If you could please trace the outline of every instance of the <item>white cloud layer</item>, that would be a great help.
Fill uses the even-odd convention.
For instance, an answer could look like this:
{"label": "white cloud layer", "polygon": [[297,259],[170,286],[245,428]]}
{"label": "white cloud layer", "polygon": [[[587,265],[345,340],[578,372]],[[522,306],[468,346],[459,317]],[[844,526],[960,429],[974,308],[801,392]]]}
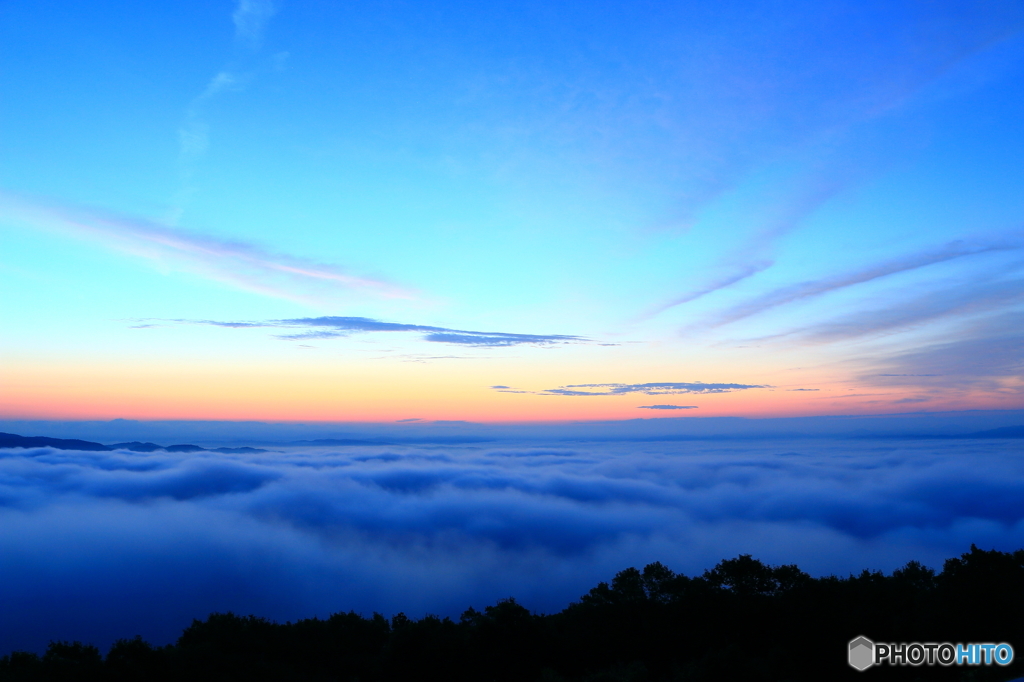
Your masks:
{"label": "white cloud layer", "polygon": [[231,610],[285,620],[346,610],[454,614],[513,595],[535,610],[554,611],[622,568],[658,560],[691,575],[742,552],[773,563],[796,563],[813,574],[894,568],[913,558],[934,566],[972,543],[1007,550],[1024,546],[1024,463],[1017,456],[1019,440],[806,440],[666,442],[495,446],[386,446],[303,448],[253,455],[57,451],[48,448],[0,450],[0,603],[5,604],[0,636],[5,648],[42,648],[49,639],[87,639],[103,647],[118,637],[139,634],[159,644],[173,639],[192,619],[216,610]]}

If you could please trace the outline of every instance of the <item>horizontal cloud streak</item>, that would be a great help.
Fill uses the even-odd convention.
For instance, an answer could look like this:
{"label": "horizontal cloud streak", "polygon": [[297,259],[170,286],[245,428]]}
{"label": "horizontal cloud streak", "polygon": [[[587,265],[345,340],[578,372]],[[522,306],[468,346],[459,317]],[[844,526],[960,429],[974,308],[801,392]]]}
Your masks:
{"label": "horizontal cloud streak", "polygon": [[335,266],[297,257],[271,252],[246,242],[221,240],[139,218],[134,218],[95,210],[28,202],[10,195],[0,194],[0,216],[38,228],[62,232],[96,241],[112,249],[268,296],[309,303],[331,300],[353,293],[389,298],[414,298],[413,293],[389,282],[353,275]]}
{"label": "horizontal cloud streak", "polygon": [[935,389],[941,388],[959,390],[978,388],[1024,397],[1024,388],[1019,380],[1024,373],[1024,313],[1013,311],[980,320],[960,330],[954,337],[941,339],[876,359],[872,371],[864,373],[860,378],[871,383],[899,386],[913,385]]}
{"label": "horizontal cloud streak", "polygon": [[957,240],[938,250],[924,252],[879,263],[863,269],[824,279],[797,284],[777,289],[720,313],[712,322],[717,326],[728,324],[795,301],[814,297],[881,278],[960,258],[992,252],[1019,249],[1018,245],[1005,244],[993,245],[971,245]]}
{"label": "horizontal cloud streak", "polygon": [[640,409],[670,410],[689,409],[697,409],[698,406],[685,406],[665,404],[658,404],[654,405],[637,406]]}
{"label": "horizontal cloud streak", "polygon": [[413,324],[388,322],[362,317],[348,317],[326,316],[325,317],[272,320],[264,322],[226,322],[207,320],[194,321],[194,323],[233,328],[293,328],[312,327],[313,329],[294,334],[278,335],[283,339],[318,339],[343,338],[355,333],[374,333],[415,332],[422,333],[422,341],[468,346],[494,347],[522,345],[545,345],[589,341],[585,337],[566,335],[545,335],[463,330]]}
{"label": "horizontal cloud streak", "polygon": [[[728,272],[701,287],[684,295],[677,297],[658,307],[643,317],[650,318],[677,306],[683,305],[743,281],[775,265],[773,253],[776,242],[794,229],[849,183],[849,177],[844,179],[821,177],[811,182],[799,193],[774,211],[777,215],[767,220],[754,236],[723,260],[720,266]],[[854,171],[846,167],[841,174],[849,176]]]}
{"label": "horizontal cloud streak", "polygon": [[747,264],[737,267],[731,272],[694,291],[673,299],[666,303],[643,315],[641,319],[648,319],[674,307],[688,303],[747,279],[767,269],[773,265],[773,261],[767,260],[762,260],[757,262]]}
{"label": "horizontal cloud streak", "polygon": [[987,278],[966,282],[960,282],[957,286],[937,288],[927,294],[892,302],[884,308],[860,311],[831,319],[795,332],[799,337],[815,342],[826,342],[850,339],[889,331],[928,322],[945,317],[983,313],[994,310],[1007,310],[1024,301],[1024,281],[1018,277],[993,281]]}
{"label": "horizontal cloud streak", "polygon": [[[631,384],[614,383],[569,385],[538,391],[526,391],[511,389],[506,386],[492,386],[491,388],[500,392],[527,393],[542,395],[577,396],[607,396],[632,394],[637,393],[647,395],[690,394],[700,394],[723,393],[746,389],[769,388],[765,385],[728,383],[678,382],[659,382],[657,383]],[[651,406],[655,409],[689,409],[675,406]]]}

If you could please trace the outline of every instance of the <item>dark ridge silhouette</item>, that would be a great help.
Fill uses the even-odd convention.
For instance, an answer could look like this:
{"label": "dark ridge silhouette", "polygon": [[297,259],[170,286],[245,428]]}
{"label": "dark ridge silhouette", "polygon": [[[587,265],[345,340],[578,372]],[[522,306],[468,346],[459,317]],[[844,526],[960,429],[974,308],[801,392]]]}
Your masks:
{"label": "dark ridge silhouette", "polygon": [[[103,658],[95,647],[77,642],[51,642],[44,655],[17,651],[0,659],[0,682],[127,681],[194,681],[404,682],[408,681],[487,682],[684,682],[722,681],[809,682],[855,680],[943,680],[967,682],[1005,682],[1024,673],[1024,549],[1009,553],[982,550],[972,544],[969,552],[946,561],[940,574],[913,560],[890,575],[868,570],[846,577],[813,578],[794,565],[772,566],[746,555],[723,561],[695,578],[676,573],[658,562],[619,572],[610,583],[601,583],[559,613],[538,616],[509,597],[479,611],[471,607],[456,620],[429,615],[417,620],[400,613],[389,619],[377,613],[368,618],[352,612],[279,624],[260,617],[218,612],[192,623],[173,644],[157,648],[139,638],[118,640]],[[862,636],[885,643],[1010,643],[1017,652],[1011,665],[874,666],[860,673],[847,664],[848,642]]]}
{"label": "dark ridge silhouette", "polygon": [[131,442],[119,443],[108,446],[113,449],[129,450],[135,452],[152,452],[164,449],[163,447],[157,444],[149,442],[142,442],[135,441]]}
{"label": "dark ridge silhouette", "polygon": [[135,441],[108,445],[75,439],[61,439],[45,437],[26,437],[14,434],[0,433],[0,448],[24,448],[47,447],[65,450],[100,451],[125,450],[145,453],[158,451],[191,453],[192,452],[216,452],[226,454],[251,454],[268,452],[264,449],[247,447],[225,447],[210,449],[191,444],[178,444],[165,447],[154,443]]}
{"label": "dark ridge silhouette", "polygon": [[93,442],[75,439],[63,439],[44,437],[27,437],[6,433],[0,433],[0,448],[25,448],[50,447],[58,449],[92,451],[111,451],[113,447]]}
{"label": "dark ridge silhouette", "polygon": [[967,435],[968,438],[1024,438],[1024,425],[1019,426],[1013,426],[997,428],[983,431],[975,432]]}
{"label": "dark ridge silhouette", "polygon": [[293,446],[361,446],[388,445],[392,443],[382,441],[351,439],[317,439],[313,440],[304,440],[285,443],[282,445]]}
{"label": "dark ridge silhouette", "polygon": [[[960,434],[912,433],[908,433],[883,436],[887,438],[902,440],[951,440],[974,439],[1008,439],[1024,438],[1024,425],[1018,425]],[[854,436],[858,438],[870,439],[879,438],[878,434],[866,434]]]}

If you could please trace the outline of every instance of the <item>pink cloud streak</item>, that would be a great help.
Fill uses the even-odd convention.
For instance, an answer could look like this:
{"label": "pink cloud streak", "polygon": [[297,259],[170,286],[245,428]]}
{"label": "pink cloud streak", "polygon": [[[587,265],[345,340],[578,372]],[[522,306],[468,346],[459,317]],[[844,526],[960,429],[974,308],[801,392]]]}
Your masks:
{"label": "pink cloud streak", "polygon": [[415,299],[414,292],[387,281],[350,274],[335,266],[284,254],[271,252],[253,244],[234,240],[222,240],[147,220],[93,209],[63,206],[50,202],[28,200],[0,192],[0,216],[33,228],[64,233],[98,242],[109,248],[160,263],[165,267],[189,272],[259,294],[306,303],[323,303],[352,292],[387,298]]}

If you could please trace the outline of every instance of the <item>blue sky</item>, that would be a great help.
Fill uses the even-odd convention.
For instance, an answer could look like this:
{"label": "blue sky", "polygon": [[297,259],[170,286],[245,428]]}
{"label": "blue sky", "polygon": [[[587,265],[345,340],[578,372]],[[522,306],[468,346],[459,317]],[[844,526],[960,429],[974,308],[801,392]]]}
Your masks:
{"label": "blue sky", "polygon": [[[699,414],[752,416],[899,411],[911,400],[930,410],[1020,407],[1021,129],[1024,8],[1018,3],[487,3],[297,3],[246,0],[235,3],[7,3],[2,7],[0,96],[14,105],[0,111],[0,220],[5,352],[15,397],[0,407],[11,418],[231,418],[392,420],[409,417],[535,420],[636,417],[643,401],[528,398],[551,387],[597,383],[726,383],[778,388],[774,395],[738,390],[698,405]],[[278,339],[263,328],[211,328],[203,322],[268,322],[347,316],[449,330],[539,336],[546,340],[506,346],[400,334]],[[133,390],[132,384],[161,385],[168,364],[208,392],[259,375],[264,394],[222,392],[200,408],[166,392]],[[327,367],[352,388],[336,395],[314,367]],[[69,385],[35,391],[57,364]],[[317,396],[299,405],[276,402],[269,396],[297,392]],[[493,384],[528,389],[518,398],[494,395]],[[819,387],[820,397],[782,391]],[[88,388],[103,375],[106,391]]]}

